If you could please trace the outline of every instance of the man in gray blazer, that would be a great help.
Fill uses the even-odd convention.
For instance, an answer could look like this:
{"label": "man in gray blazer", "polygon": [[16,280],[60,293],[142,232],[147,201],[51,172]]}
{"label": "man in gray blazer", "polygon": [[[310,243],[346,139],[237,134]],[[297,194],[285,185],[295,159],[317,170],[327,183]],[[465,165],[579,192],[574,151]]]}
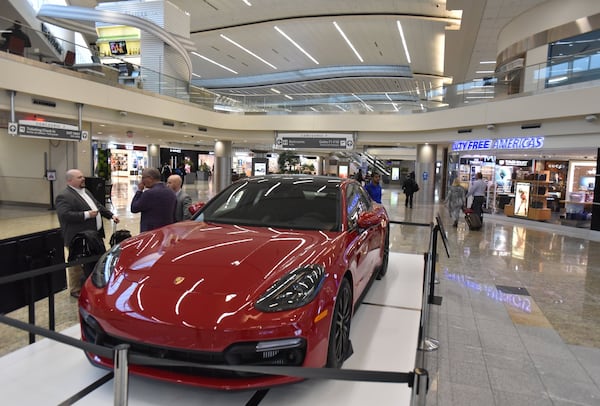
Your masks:
{"label": "man in gray blazer", "polygon": [[182,180],[179,175],[175,174],[168,177],[167,181],[167,185],[176,195],[176,204],[174,216],[176,222],[190,219],[192,215],[189,211],[192,201],[191,197],[181,188],[182,184]]}
{"label": "man in gray blazer", "polygon": [[[66,172],[66,177],[67,187],[55,197],[55,205],[64,240],[65,247],[68,247],[76,234],[85,231],[97,231],[101,238],[105,236],[102,218],[112,219],[115,223],[119,223],[119,218],[101,204],[85,187],[85,178],[82,172],[77,169],[71,169]],[[77,296],[81,287],[81,267],[69,267],[67,271],[69,283],[69,288],[72,296]]]}

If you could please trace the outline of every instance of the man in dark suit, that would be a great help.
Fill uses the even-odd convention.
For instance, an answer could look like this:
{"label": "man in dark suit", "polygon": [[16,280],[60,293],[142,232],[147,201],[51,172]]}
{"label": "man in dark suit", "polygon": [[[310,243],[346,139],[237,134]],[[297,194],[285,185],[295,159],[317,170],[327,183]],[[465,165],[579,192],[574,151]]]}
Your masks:
{"label": "man in dark suit", "polygon": [[176,195],[176,205],[174,215],[175,222],[191,219],[191,214],[188,208],[192,205],[192,200],[190,196],[181,188],[182,184],[181,176],[175,174],[168,177],[167,181],[167,185]]}
{"label": "man in dark suit", "polygon": [[149,231],[174,222],[174,214],[176,203],[176,194],[161,181],[161,173],[155,168],[145,168],[142,172],[142,180],[139,184],[138,189],[133,198],[131,204],[131,213],[141,213],[140,226],[140,232]]}
{"label": "man in dark suit", "polygon": [[[115,223],[119,223],[119,218],[101,204],[85,187],[85,178],[82,172],[77,169],[71,169],[66,172],[67,187],[55,197],[55,205],[65,244],[68,247],[77,233],[85,231],[96,231],[101,239],[105,235],[103,226],[102,217],[113,220]],[[77,296],[81,286],[81,267],[70,267],[67,269],[70,291],[72,296]]]}

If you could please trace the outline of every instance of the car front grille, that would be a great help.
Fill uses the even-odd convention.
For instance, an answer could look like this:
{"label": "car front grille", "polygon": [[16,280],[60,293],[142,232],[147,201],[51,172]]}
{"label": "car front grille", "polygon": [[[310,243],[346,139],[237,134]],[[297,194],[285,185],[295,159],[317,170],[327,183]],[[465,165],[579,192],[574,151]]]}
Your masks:
{"label": "car front grille", "polygon": [[[106,334],[91,315],[87,315],[81,318],[83,326],[83,336],[86,341],[112,349],[120,344],[128,344],[130,354],[137,354],[159,359],[187,362],[206,365],[247,365],[280,366],[302,366],[306,351],[306,341],[302,339],[294,339],[294,345],[284,346],[280,348],[271,348],[264,350],[258,350],[257,342],[234,343],[222,352],[214,352],[176,349],[146,344],[141,342],[128,340]],[[155,366],[145,365],[151,368],[181,374],[219,378],[245,378],[260,375],[251,373],[212,369],[206,367],[184,366]],[[277,340],[272,342],[277,344]]]}

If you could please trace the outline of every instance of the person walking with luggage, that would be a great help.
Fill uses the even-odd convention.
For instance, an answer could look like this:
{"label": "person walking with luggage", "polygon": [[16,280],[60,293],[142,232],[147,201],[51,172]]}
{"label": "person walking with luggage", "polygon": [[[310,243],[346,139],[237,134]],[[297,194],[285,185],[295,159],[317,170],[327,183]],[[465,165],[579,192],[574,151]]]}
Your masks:
{"label": "person walking with luggage", "polygon": [[373,173],[372,176],[371,181],[364,186],[369,195],[370,195],[371,199],[377,203],[381,204],[382,193],[382,189],[380,183],[380,173]]}
{"label": "person walking with luggage", "polygon": [[473,201],[471,207],[474,212],[474,214],[479,216],[482,224],[483,222],[483,206],[485,202],[485,195],[487,187],[486,183],[483,179],[482,173],[478,172],[476,175],[476,180],[471,183],[469,187],[467,196],[473,196]]}
{"label": "person walking with luggage", "polygon": [[462,214],[466,204],[466,194],[467,192],[464,187],[462,187],[458,178],[455,178],[449,190],[447,200],[448,198],[448,207],[450,215],[453,220],[453,227],[457,227],[459,218]]}
{"label": "person walking with luggage", "polygon": [[[119,218],[101,204],[85,187],[85,178],[82,172],[77,169],[71,169],[66,172],[66,177],[67,187],[55,197],[55,205],[58,218],[66,247],[71,247],[71,243],[76,235],[83,232],[95,232],[100,240],[104,239],[105,234],[103,226],[102,217],[109,219],[119,224]],[[80,266],[66,268],[70,292],[72,296],[77,297],[83,281],[81,278],[82,272]],[[68,256],[71,257],[71,251]]]}
{"label": "person walking with luggage", "polygon": [[157,168],[145,168],[142,172],[142,179],[134,196],[131,203],[131,213],[141,213],[140,226],[140,232],[152,230],[174,222],[174,214],[176,203],[176,195],[164,183],[160,181],[161,175]]}
{"label": "person walking with luggage", "polygon": [[406,196],[405,207],[413,208],[413,199],[414,193],[418,191],[419,187],[415,179],[415,173],[413,170],[407,177],[403,184],[402,188]]}

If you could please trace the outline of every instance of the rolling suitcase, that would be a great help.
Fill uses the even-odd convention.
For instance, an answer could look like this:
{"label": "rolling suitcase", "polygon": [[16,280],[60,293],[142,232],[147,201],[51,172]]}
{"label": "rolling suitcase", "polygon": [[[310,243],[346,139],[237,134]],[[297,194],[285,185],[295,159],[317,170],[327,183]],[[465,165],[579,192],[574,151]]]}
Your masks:
{"label": "rolling suitcase", "polygon": [[109,242],[111,247],[115,245],[132,236],[130,231],[125,229],[119,230],[117,230],[117,225],[113,221],[113,232],[112,234]]}
{"label": "rolling suitcase", "polygon": [[482,226],[481,220],[479,216],[471,209],[468,208],[464,210],[465,216],[465,220],[470,230],[480,230]]}

